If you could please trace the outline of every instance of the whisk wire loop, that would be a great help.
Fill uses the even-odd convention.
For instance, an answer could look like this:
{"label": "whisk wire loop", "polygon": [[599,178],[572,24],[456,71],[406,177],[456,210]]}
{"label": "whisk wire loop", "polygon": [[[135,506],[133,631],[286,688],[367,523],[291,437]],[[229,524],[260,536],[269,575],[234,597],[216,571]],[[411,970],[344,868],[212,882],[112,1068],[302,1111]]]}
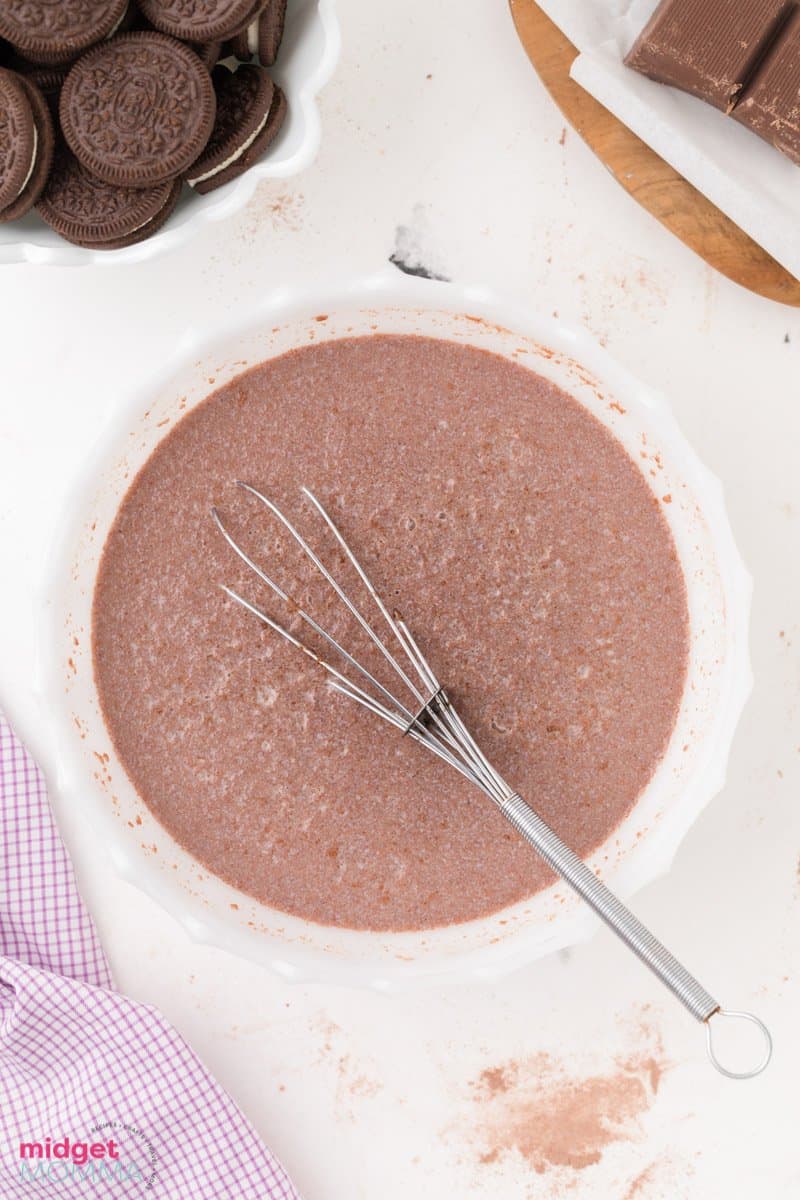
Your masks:
{"label": "whisk wire loop", "polygon": [[[274,617],[229,586],[222,587],[228,596],[328,672],[332,688],[429,750],[490,798],[511,825],[649,968],[696,1019],[706,1025],[710,1061],[722,1074],[739,1079],[754,1077],[767,1067],[772,1049],[770,1034],[760,1019],[749,1013],[728,1013],[563,841],[502,777],[476,742],[399,613],[390,611],[334,521],[317,497],[306,486],[301,490],[357,574],[401,652],[393,653],[319,556],[280,508],[260,490],[239,480],[238,486],[258,500],[283,526],[311,564],[331,588],[411,697],[410,703],[401,700],[300,605],[244,551],[225,526],[216,507],[212,511],[213,519],[229,546],[262,583],[340,658],[344,667],[340,670]],[[756,1026],[765,1038],[765,1051],[760,1061],[750,1071],[730,1070],[719,1061],[711,1041],[710,1020],[719,1014],[739,1017]],[[344,668],[355,672],[360,682],[353,681]]]}

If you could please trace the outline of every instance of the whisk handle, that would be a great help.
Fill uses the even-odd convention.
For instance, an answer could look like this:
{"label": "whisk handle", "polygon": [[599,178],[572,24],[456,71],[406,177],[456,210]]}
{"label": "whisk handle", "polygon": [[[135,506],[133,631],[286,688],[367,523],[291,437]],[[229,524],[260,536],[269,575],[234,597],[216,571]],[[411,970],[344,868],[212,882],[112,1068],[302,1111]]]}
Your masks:
{"label": "whisk handle", "polygon": [[704,1022],[720,1009],[720,1005],[667,949],[610,890],[593,872],[515,792],[500,805],[501,811],[514,828],[535,848],[540,855],[581,897],[616,934],[665,985],[698,1021]]}
{"label": "whisk handle", "polygon": [[[742,1080],[758,1076],[770,1063],[773,1047],[771,1035],[764,1023],[754,1013],[725,1010],[642,923],[596,876],[577,855],[566,846],[549,826],[515,793],[509,793],[500,805],[500,809],[512,825],[663,983],[698,1021],[705,1024],[707,1056],[716,1070],[729,1078]],[[763,1049],[760,1059],[748,1070],[732,1069],[721,1062],[715,1049],[712,1025],[717,1026],[723,1021],[757,1027],[763,1040]]]}

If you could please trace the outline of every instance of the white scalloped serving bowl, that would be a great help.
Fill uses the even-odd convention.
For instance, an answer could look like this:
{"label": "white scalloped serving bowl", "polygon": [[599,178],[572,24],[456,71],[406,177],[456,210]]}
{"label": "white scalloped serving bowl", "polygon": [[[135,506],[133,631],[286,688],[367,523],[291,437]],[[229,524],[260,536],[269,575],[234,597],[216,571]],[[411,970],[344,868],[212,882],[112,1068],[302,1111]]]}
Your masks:
{"label": "white scalloped serving bowl", "polygon": [[185,187],[175,210],[161,230],[145,241],[123,249],[106,251],[75,246],[58,237],[34,212],[19,221],[0,226],[0,263],[30,262],[58,266],[115,265],[147,260],[189,241],[201,229],[244,208],[259,183],[265,179],[288,178],[307,168],[317,156],[321,139],[321,125],[317,104],[318,93],[334,72],[340,54],[341,40],[334,0],[289,0],[285,33],[277,62],[270,72],[287,94],[288,112],[282,130],[262,159],[237,179],[203,197]]}
{"label": "white scalloped serving bowl", "polygon": [[193,936],[262,962],[290,980],[338,981],[393,990],[423,979],[493,976],[590,935],[595,918],[559,883],[525,901],[483,920],[429,931],[385,934],[324,927],[264,907],[215,878],[176,843],[143,805],[118,761],[101,716],[93,677],[89,633],[93,586],[106,533],[130,481],[170,425],[217,386],[254,364],[299,345],[378,330],[439,336],[497,352],[556,381],[599,417],[630,451],[657,497],[672,496],[662,509],[673,531],[687,582],[691,628],[690,673],[674,735],[658,771],[628,817],[590,861],[624,898],[668,869],[678,845],[706,803],[722,788],[733,732],[751,685],[747,643],[751,584],[733,542],[719,485],[684,440],[665,401],[631,377],[586,335],[506,303],[484,291],[382,273],[347,287],[279,294],[224,332],[198,329],[175,361],[155,369],[149,387],[114,409],[94,463],[70,506],[44,584],[37,688],[50,734],[45,754],[58,805],[85,812],[120,873],[160,902]]}

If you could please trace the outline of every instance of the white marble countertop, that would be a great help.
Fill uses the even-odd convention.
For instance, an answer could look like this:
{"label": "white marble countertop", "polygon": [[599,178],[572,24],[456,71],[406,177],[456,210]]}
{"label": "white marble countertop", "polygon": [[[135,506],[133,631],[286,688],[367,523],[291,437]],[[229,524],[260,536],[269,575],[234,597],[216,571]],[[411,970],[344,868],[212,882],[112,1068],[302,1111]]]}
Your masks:
{"label": "white marble countertop", "polygon": [[725,483],[732,525],[756,583],[751,647],[757,684],[737,735],[728,784],[692,830],[669,875],[638,896],[636,911],[732,1005],[757,1008],[774,1030],[776,1059],[763,1078],[740,1085],[717,1077],[704,1061],[700,1031],[608,933],[492,985],[451,986],[394,997],[320,987],[292,986],[219,950],[193,945],[172,919],[111,872],[80,813],[64,814],[64,832],[121,988],[160,1007],[202,1055],[289,1168],[306,1200],[472,1199],[717,1200],[794,1197],[800,1190],[797,1144],[800,878],[800,541],[800,313],[750,295],[706,268],[625,195],[562,120],[529,66],[504,5],[488,0],[408,0],[402,5],[340,0],[345,52],[322,98],[323,148],[315,166],[294,180],[263,184],[246,210],[167,258],[95,272],[6,266],[0,290],[3,378],[0,406],[0,518],[4,579],[0,633],[0,702],[23,731],[31,728],[31,598],[51,526],[110,406],[148,376],[191,324],[243,311],[268,289],[377,269],[393,254],[463,283],[479,282],[591,332],[640,377],[667,393],[690,441]]}

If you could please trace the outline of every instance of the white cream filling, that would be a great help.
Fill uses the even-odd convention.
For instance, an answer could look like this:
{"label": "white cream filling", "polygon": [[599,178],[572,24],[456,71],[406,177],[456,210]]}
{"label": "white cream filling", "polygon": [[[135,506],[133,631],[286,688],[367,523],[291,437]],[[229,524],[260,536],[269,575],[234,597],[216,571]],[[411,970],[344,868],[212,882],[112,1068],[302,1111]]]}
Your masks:
{"label": "white cream filling", "polygon": [[107,36],[106,40],[113,38],[120,28],[126,18],[129,6],[126,7],[122,14],[112,29]]}
{"label": "white cream filling", "polygon": [[259,40],[259,17],[248,26],[247,33],[247,45],[252,56],[258,54]]}
{"label": "white cream filling", "polygon": [[135,233],[144,228],[152,222],[158,214],[156,214],[152,217],[150,217],[135,227],[126,234],[120,236],[130,236]]}
{"label": "white cream filling", "polygon": [[34,123],[33,136],[33,145],[31,161],[25,178],[15,198],[16,201],[22,195],[30,180],[36,164],[38,147],[38,131]]}
{"label": "white cream filling", "polygon": [[196,177],[187,179],[188,184],[193,187],[198,183],[211,178],[239,160],[246,150],[250,147],[267,124],[271,109],[271,103],[270,106],[259,124],[247,139],[223,162],[206,172]]}

